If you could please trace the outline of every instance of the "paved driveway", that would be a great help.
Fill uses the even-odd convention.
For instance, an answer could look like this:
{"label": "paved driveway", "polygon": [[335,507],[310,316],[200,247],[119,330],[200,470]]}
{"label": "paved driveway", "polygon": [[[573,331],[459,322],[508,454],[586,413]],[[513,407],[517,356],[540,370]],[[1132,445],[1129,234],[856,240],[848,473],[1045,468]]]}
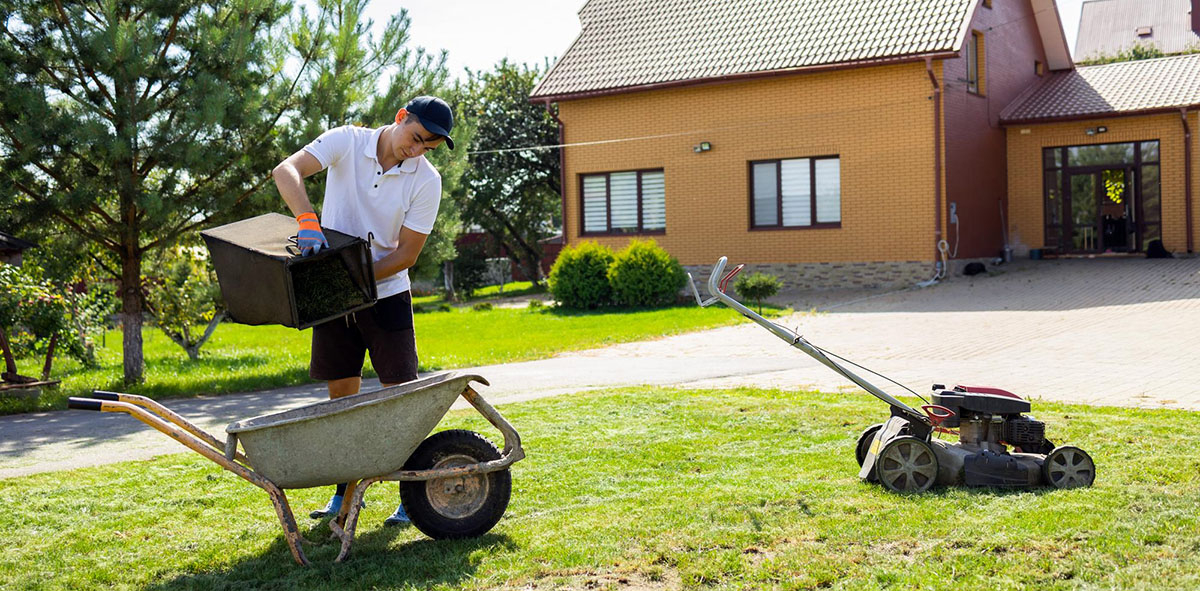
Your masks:
{"label": "paved driveway", "polygon": [[[799,313],[780,321],[823,348],[842,355],[923,392],[934,382],[1001,387],[1032,398],[1106,405],[1200,409],[1200,365],[1195,359],[1200,347],[1200,258],[1163,260],[1097,259],[1030,262],[1006,266],[990,276],[952,279],[934,287],[887,292],[800,292],[785,297],[799,309],[817,308],[817,313]],[[835,374],[756,325],[747,322],[726,328],[557,356],[547,360],[473,368],[493,383],[483,394],[496,405],[599,388],[649,384],[702,388],[744,386],[845,390],[851,395],[864,395]],[[0,478],[183,452],[183,447],[126,416],[66,411],[0,417]],[[322,400],[322,387],[308,386],[245,394],[171,401],[170,407],[219,436],[230,421]]]}

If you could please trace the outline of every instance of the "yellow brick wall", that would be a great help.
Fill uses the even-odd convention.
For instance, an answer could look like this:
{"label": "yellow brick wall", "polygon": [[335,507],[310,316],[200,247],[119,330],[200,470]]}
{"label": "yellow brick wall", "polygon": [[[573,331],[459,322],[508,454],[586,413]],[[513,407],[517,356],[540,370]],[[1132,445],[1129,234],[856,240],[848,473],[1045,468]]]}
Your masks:
{"label": "yellow brick wall", "polygon": [[[1011,241],[1019,247],[1040,248],[1044,246],[1044,214],[1042,149],[1048,147],[1114,143],[1145,140],[1160,140],[1162,215],[1163,245],[1169,250],[1181,252],[1186,250],[1184,146],[1182,119],[1178,113],[1164,114],[1097,119],[1034,125],[1014,125],[1007,128],[1009,206],[1010,216],[1008,220]],[[1200,197],[1200,145],[1197,141],[1200,118],[1193,111],[1189,117],[1193,143],[1193,242],[1200,245],[1200,212],[1196,202]],[[1089,136],[1085,132],[1085,128],[1107,126],[1108,132]]]}
{"label": "yellow brick wall", "polygon": [[[667,136],[565,148],[567,242],[580,241],[580,174],[652,168],[665,169],[667,234],[653,237],[684,264],[710,264],[723,254],[740,263],[790,263],[860,261],[931,261],[933,257],[933,162],[931,85],[923,62],[774,77],[740,82],[666,89],[560,102],[567,143]],[[839,154],[841,174],[841,228],[831,229],[750,230],[749,161]],[[587,237],[620,249],[629,237]],[[702,141],[712,142],[712,151],[698,154],[691,148]]]}

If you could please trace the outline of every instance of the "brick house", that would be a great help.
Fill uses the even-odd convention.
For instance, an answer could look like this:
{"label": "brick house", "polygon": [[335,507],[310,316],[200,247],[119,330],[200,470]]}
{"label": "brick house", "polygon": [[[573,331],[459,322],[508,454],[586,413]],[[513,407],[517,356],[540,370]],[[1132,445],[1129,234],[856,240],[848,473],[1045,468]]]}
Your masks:
{"label": "brick house", "polygon": [[[1114,211],[1095,187],[1116,184],[1119,174],[1093,168],[1040,166],[1044,158],[1080,156],[1075,145],[1136,142],[1132,149],[1161,151],[1161,238],[1170,250],[1191,252],[1194,230],[1186,172],[1185,122],[1195,128],[1200,86],[1169,79],[1181,73],[1200,81],[1200,62],[1139,66],[1157,73],[1166,95],[1143,93],[1127,77],[1094,75],[1072,63],[1054,0],[729,0],[718,3],[681,0],[591,0],[580,10],[581,33],[530,96],[557,114],[563,138],[564,236],[567,243],[589,238],[619,248],[632,237],[652,237],[687,266],[705,269],[721,255],[782,276],[793,286],[901,284],[930,278],[942,256],[937,245],[945,239],[952,269],[963,260],[996,258],[1008,243],[1018,257],[1034,249],[1068,253],[1143,250],[1142,215],[1125,224],[1138,230],[1122,245],[1075,238],[1076,226],[1044,218],[1062,198],[1063,183],[1077,182],[1081,201],[1087,185],[1071,176],[1092,174],[1094,237],[1104,237]],[[1150,171],[1145,159],[1114,164],[1131,194]],[[1138,100],[1113,104],[1104,97],[1132,91]],[[1055,194],[1045,179],[1063,177]],[[1104,89],[1087,86],[1100,79],[1112,81]],[[1065,215],[1087,214],[1081,204]]]}

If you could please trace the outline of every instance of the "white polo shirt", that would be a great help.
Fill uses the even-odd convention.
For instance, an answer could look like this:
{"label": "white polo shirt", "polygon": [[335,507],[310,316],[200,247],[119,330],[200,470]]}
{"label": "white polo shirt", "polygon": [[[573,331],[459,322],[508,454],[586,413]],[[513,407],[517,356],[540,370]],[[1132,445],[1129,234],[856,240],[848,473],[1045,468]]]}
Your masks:
{"label": "white polo shirt", "polygon": [[[381,259],[397,250],[401,227],[427,235],[432,231],[439,209],[441,193],[441,177],[437,170],[422,156],[408,159],[387,171],[382,170],[376,154],[379,138],[384,128],[372,129],[353,126],[342,126],[325,132],[303,149],[315,157],[327,171],[326,187],[321,219],[321,226],[370,240],[374,260]],[[407,269],[394,275],[377,280],[379,299],[411,289]]]}

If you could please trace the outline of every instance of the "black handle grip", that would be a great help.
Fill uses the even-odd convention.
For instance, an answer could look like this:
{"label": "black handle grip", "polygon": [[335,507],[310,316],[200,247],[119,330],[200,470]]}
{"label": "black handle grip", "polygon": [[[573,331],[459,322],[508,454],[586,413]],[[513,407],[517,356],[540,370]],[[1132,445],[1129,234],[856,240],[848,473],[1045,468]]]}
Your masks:
{"label": "black handle grip", "polygon": [[99,400],[84,398],[69,397],[68,400],[68,409],[79,410],[102,411],[102,402]]}
{"label": "black handle grip", "polygon": [[91,398],[100,400],[111,401],[119,401],[119,394],[117,393],[105,391],[94,390],[91,395]]}

